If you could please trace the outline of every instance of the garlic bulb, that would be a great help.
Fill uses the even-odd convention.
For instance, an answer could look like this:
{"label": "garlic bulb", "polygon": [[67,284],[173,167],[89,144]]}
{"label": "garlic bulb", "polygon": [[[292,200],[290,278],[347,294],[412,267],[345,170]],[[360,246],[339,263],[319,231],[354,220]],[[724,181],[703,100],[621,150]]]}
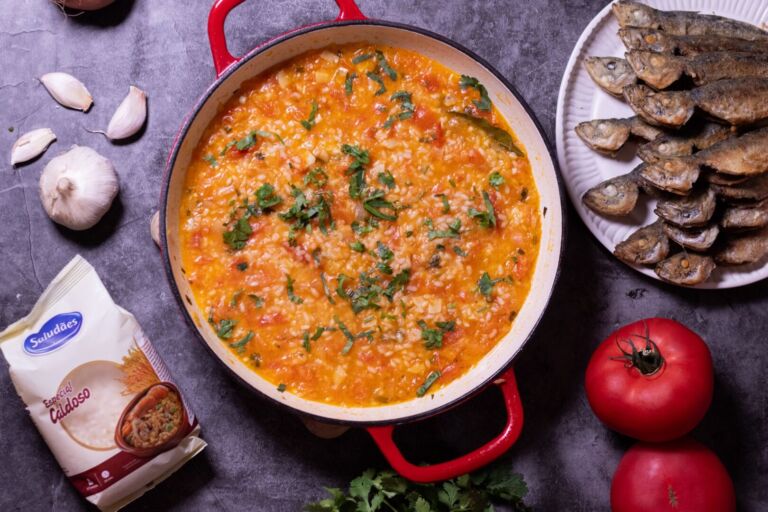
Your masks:
{"label": "garlic bulb", "polygon": [[127,138],[138,132],[145,122],[147,114],[147,105],[145,92],[135,86],[130,86],[129,94],[124,99],[118,107],[113,116],[108,126],[106,133],[107,137],[112,140],[117,140]]}
{"label": "garlic bulb", "polygon": [[152,216],[150,222],[150,233],[153,240],[157,245],[159,247],[161,247],[160,232],[160,215],[158,210]]}
{"label": "garlic bulb", "polygon": [[40,178],[40,197],[44,208],[52,220],[73,230],[85,230],[95,225],[108,210],[119,189],[117,174],[111,162],[91,148],[74,145],[69,151],[52,159],[45,167]]}
{"label": "garlic bulb", "polygon": [[52,130],[48,128],[42,128],[33,130],[24,134],[13,144],[11,152],[11,164],[14,165],[28,161],[38,156],[44,152],[52,142],[56,140],[56,136]]}
{"label": "garlic bulb", "polygon": [[88,111],[93,103],[92,96],[83,83],[71,75],[61,72],[56,72],[43,75],[40,79],[41,82],[55,100],[63,106],[77,110]]}

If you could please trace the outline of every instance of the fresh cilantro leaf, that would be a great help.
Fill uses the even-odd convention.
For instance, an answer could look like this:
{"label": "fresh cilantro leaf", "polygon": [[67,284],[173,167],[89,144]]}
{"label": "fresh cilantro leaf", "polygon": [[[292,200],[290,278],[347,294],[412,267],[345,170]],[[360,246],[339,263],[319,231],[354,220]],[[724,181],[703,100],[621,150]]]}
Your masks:
{"label": "fresh cilantro leaf", "polygon": [[343,144],[341,148],[342,152],[352,157],[352,161],[346,170],[346,174],[350,176],[349,187],[349,196],[354,199],[359,199],[362,195],[363,190],[365,186],[365,167],[370,161],[369,152],[356,145]]}
{"label": "fresh cilantro leaf", "polygon": [[278,392],[284,392],[287,388],[286,384],[282,383],[280,383],[276,388]]}
{"label": "fresh cilantro leaf", "polygon": [[385,186],[390,189],[394,189],[396,185],[395,180],[392,174],[389,171],[379,172],[377,177],[380,182]]}
{"label": "fresh cilantro leaf", "polygon": [[359,241],[354,242],[350,244],[350,249],[356,252],[360,253],[364,253],[366,249],[364,245]]}
{"label": "fresh cilantro leaf", "polygon": [[311,347],[309,333],[308,331],[304,331],[302,335],[302,346],[308,353],[311,352]]}
{"label": "fresh cilantro leaf", "polygon": [[236,141],[234,140],[236,149],[240,151],[246,151],[251,148],[256,144],[257,140],[257,132],[253,129],[250,133],[243,138]]}
{"label": "fresh cilantro leaf", "polygon": [[241,262],[236,265],[236,268],[241,271],[245,271],[248,267],[248,263],[246,262]]}
{"label": "fresh cilantro leaf", "polygon": [[295,233],[303,229],[310,231],[311,221],[316,220],[319,228],[322,233],[327,234],[329,229],[333,229],[334,225],[329,200],[330,195],[326,192],[319,191],[314,193],[311,202],[301,190],[293,185],[291,194],[294,198],[294,203],[288,211],[278,214],[279,218],[287,222],[293,221],[291,227],[289,234],[289,243],[295,245]]}
{"label": "fresh cilantro leaf", "polygon": [[442,193],[440,194],[436,194],[435,198],[436,197],[440,197],[443,206],[442,210],[442,213],[450,213],[450,205],[448,200],[446,194]]}
{"label": "fresh cilantro leaf", "polygon": [[218,163],[216,159],[213,155],[209,154],[208,154],[203,157],[203,158],[212,168],[216,168],[218,165]]}
{"label": "fresh cilantro leaf", "polygon": [[324,272],[320,272],[321,281],[324,293],[330,304],[334,305],[335,303],[330,291]]}
{"label": "fresh cilantro leaf", "polygon": [[467,253],[460,247],[456,245],[454,245],[453,248],[453,250],[458,256],[465,257],[467,256]]}
{"label": "fresh cilantro leaf", "polygon": [[346,76],[344,86],[346,96],[351,96],[353,92],[353,83],[357,76],[356,72],[348,72]]}
{"label": "fresh cilantro leaf", "polygon": [[248,221],[244,216],[235,222],[230,229],[223,233],[223,241],[233,250],[239,250],[245,247],[247,241],[252,233],[252,229]]}
{"label": "fresh cilantro leaf", "polygon": [[381,70],[388,75],[391,80],[397,80],[397,74],[395,70],[389,65],[382,51],[376,50],[376,57],[378,65]]}
{"label": "fresh cilantro leaf", "polygon": [[380,241],[377,244],[377,251],[379,258],[383,261],[390,261],[394,256],[394,254],[389,247],[384,244]]}
{"label": "fresh cilantro leaf", "polygon": [[301,120],[302,126],[309,132],[315,125],[316,121],[316,117],[318,109],[318,105],[316,101],[312,100],[311,109],[309,116],[307,120]]}
{"label": "fresh cilantro leaf", "polygon": [[379,89],[373,94],[378,95],[384,94],[387,90],[385,84],[383,80],[379,74],[375,72],[369,72],[365,74],[369,79],[373,81],[379,85]]}
{"label": "fresh cilantro leaf", "polygon": [[428,219],[430,223],[426,225],[430,228],[428,231],[428,240],[433,240],[441,238],[459,238],[461,230],[461,221],[458,217],[448,225],[448,230],[434,230],[432,224],[431,219]]}
{"label": "fresh cilantro leaf", "polygon": [[253,331],[249,331],[244,337],[237,341],[229,344],[229,346],[234,349],[239,353],[242,353],[245,349],[245,347],[250,340],[254,337]]}
{"label": "fresh cilantro leaf", "polygon": [[344,355],[348,354],[351,350],[356,340],[361,338],[365,338],[372,339],[373,335],[373,331],[365,331],[360,333],[356,335],[352,334],[344,323],[340,320],[338,316],[334,315],[334,319],[339,329],[345,337],[347,341],[341,352],[343,356]]}
{"label": "fresh cilantro leaf", "polygon": [[489,183],[493,188],[498,189],[504,185],[505,181],[504,177],[498,172],[493,172],[489,177]]}
{"label": "fresh cilantro leaf", "polygon": [[373,58],[374,54],[368,53],[366,54],[362,54],[357,56],[352,59],[352,63],[354,64],[358,64],[365,61],[370,59]]}
{"label": "fresh cilantro leaf", "polygon": [[213,324],[214,329],[218,337],[222,339],[228,339],[232,337],[233,331],[237,323],[237,320],[223,319],[216,323]]}
{"label": "fresh cilantro leaf", "polygon": [[327,184],[328,180],[328,176],[324,170],[320,167],[316,167],[308,172],[308,173],[304,178],[304,184],[307,185],[311,184],[316,187],[321,188]]}
{"label": "fresh cilantro leaf", "polygon": [[259,308],[263,307],[264,303],[264,299],[261,297],[255,294],[248,294],[248,297],[253,301],[255,306]]}
{"label": "fresh cilantro leaf", "polygon": [[[397,210],[393,203],[384,198],[385,194],[384,190],[373,190],[366,198],[363,202],[363,206],[366,211],[373,216],[383,220],[394,221],[397,219]],[[382,209],[393,211],[393,214],[383,212]]]}
{"label": "fresh cilantro leaf", "polygon": [[424,343],[424,347],[429,350],[437,349],[442,347],[443,333],[441,330],[428,328],[428,326],[424,320],[419,320],[417,324],[421,330],[421,336]]}
{"label": "fresh cilantro leaf", "polygon": [[483,272],[483,273],[477,283],[477,287],[479,292],[483,295],[488,302],[492,301],[492,292],[493,288],[496,284],[500,282],[504,282],[511,283],[512,279],[509,277],[504,277],[493,279],[490,276],[487,272]]}
{"label": "fresh cilantro leaf", "polygon": [[488,194],[484,189],[482,195],[486,211],[481,211],[474,208],[469,208],[468,215],[476,220],[480,226],[487,228],[492,228],[496,226],[496,219],[494,207],[489,198]]}
{"label": "fresh cilantro leaf", "polygon": [[427,393],[430,388],[441,375],[441,373],[438,369],[430,373],[427,377],[423,384],[418,388],[416,393],[417,397],[423,397]]}
{"label": "fresh cilantro leaf", "polygon": [[411,268],[403,270],[399,273],[394,276],[389,283],[386,288],[383,292],[383,295],[388,298],[391,303],[395,294],[400,291],[404,289],[407,285],[410,279]]}
{"label": "fresh cilantro leaf", "polygon": [[301,304],[304,302],[303,299],[295,295],[294,290],[294,281],[290,275],[286,274],[286,280],[287,278],[286,286],[286,290],[290,301],[296,304]]}
{"label": "fresh cilantro leaf", "polygon": [[492,106],[487,90],[476,78],[466,75],[461,75],[459,83],[461,89],[473,88],[473,89],[477,90],[480,95],[480,100],[473,100],[473,104],[480,110],[485,111],[490,111]]}

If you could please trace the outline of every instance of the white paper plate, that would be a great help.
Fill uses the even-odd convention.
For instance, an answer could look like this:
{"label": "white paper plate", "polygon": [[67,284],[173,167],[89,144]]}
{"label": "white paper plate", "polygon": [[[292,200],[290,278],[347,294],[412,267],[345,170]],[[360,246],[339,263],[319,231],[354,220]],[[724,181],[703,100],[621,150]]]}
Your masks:
{"label": "white paper plate", "polygon": [[[573,131],[579,122],[600,118],[627,117],[634,115],[629,106],[601,90],[589,77],[583,65],[583,59],[589,56],[624,56],[625,49],[617,34],[619,27],[611,12],[610,3],[589,24],[580,37],[570,57],[561,85],[557,103],[556,132],[557,156],[568,193],[575,208],[586,225],[599,241],[610,251],[636,229],[653,221],[655,202],[643,195],[631,217],[617,219],[601,217],[584,206],[580,198],[588,189],[602,181],[628,172],[641,162],[634,154],[635,144],[628,144],[615,159],[600,154],[588,148]],[[687,10],[724,16],[762,26],[768,19],[768,0],[650,0],[645,2],[661,10]],[[724,289],[746,285],[768,277],[768,264],[716,268],[709,280],[696,287]],[[652,268],[631,266],[641,273],[659,279]]]}

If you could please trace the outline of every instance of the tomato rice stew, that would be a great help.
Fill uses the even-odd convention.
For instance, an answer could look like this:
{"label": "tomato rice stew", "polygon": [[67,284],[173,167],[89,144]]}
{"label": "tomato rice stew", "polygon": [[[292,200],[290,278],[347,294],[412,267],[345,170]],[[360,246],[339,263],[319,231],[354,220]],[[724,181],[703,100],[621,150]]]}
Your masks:
{"label": "tomato rice stew", "polygon": [[528,293],[539,251],[541,217],[538,194],[526,153],[477,78],[457,74],[431,59],[404,49],[357,43],[308,52],[247,81],[208,127],[193,154],[179,211],[182,266],[197,301],[220,340],[251,368],[278,388],[309,400],[344,406],[372,406],[395,403],[425,396],[465,374],[507,334]]}

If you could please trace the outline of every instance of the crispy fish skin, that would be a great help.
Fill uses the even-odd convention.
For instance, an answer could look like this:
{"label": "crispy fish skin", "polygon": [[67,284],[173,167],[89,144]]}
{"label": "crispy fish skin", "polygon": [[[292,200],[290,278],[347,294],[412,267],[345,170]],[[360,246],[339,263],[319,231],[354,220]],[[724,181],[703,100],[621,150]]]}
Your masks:
{"label": "crispy fish skin", "polygon": [[646,86],[638,84],[626,86],[624,90],[625,98],[633,110],[649,124],[678,128],[684,125],[694,113],[694,108],[698,107],[712,116],[734,125],[749,125],[768,118],[768,78],[747,78],[722,80],[695,88],[690,91],[668,91],[658,92]]}
{"label": "crispy fish skin", "polygon": [[741,183],[733,185],[723,185],[711,184],[710,187],[716,193],[718,197],[728,202],[751,201],[759,201],[768,198],[768,173],[751,178]]}
{"label": "crispy fish skin", "polygon": [[706,123],[695,131],[686,136],[664,135],[640,146],[637,152],[637,156],[646,163],[652,164],[669,157],[691,155],[695,149],[700,150],[706,149],[717,143],[733,136],[734,132],[728,127],[715,123]]}
{"label": "crispy fish skin", "polygon": [[692,253],[680,252],[658,263],[655,268],[656,274],[665,281],[676,284],[689,286],[693,286],[701,283],[707,280],[716,266],[713,258],[709,256]]}
{"label": "crispy fish skin", "polygon": [[636,84],[624,87],[624,97],[634,112],[647,123],[652,125],[676,128],[684,125],[692,116],[696,105],[690,93],[686,91],[672,92],[657,92],[644,85]]}
{"label": "crispy fish skin", "polygon": [[699,108],[711,115],[735,125],[752,124],[768,118],[768,78],[750,78],[720,80],[716,82],[693,89],[690,93],[692,99]]}
{"label": "crispy fish skin", "polygon": [[741,230],[762,228],[768,226],[768,200],[764,200],[756,203],[730,206],[724,210],[720,223],[724,230]]}
{"label": "crispy fish skin", "polygon": [[693,157],[676,157],[668,159],[662,159],[653,164],[642,166],[638,173],[645,183],[649,184],[658,189],[678,195],[687,195],[692,189],[700,174],[700,169],[698,164]]}
{"label": "crispy fish skin", "polygon": [[657,222],[641,228],[632,233],[626,240],[617,244],[614,250],[614,254],[621,260],[634,265],[640,265],[655,264],[667,257],[669,253],[669,240],[663,231],[661,222]]}
{"label": "crispy fish skin", "polygon": [[697,153],[694,158],[700,163],[715,170],[719,173],[740,176],[751,176],[768,172],[768,128],[763,128],[718,143]]}
{"label": "crispy fish skin", "polygon": [[712,247],[718,236],[720,231],[719,226],[715,224],[701,228],[683,228],[670,224],[664,223],[663,228],[665,235],[672,241],[685,248],[697,251],[704,251]]}
{"label": "crispy fish skin", "polygon": [[725,244],[715,255],[715,260],[719,263],[729,265],[739,265],[758,262],[768,256],[768,228],[764,228],[758,231],[754,231],[728,238]]}
{"label": "crispy fish skin", "polygon": [[587,57],[584,63],[586,70],[595,83],[608,93],[618,97],[622,97],[623,87],[636,82],[637,78],[632,68],[625,59],[614,57]]}
{"label": "crispy fish skin", "polygon": [[704,53],[715,52],[741,52],[748,53],[752,52],[761,53],[768,52],[768,41],[751,41],[734,37],[706,35],[694,35],[678,36],[652,29],[626,27],[619,30],[619,35],[627,50],[640,50],[691,57]]}
{"label": "crispy fish skin", "polygon": [[639,186],[635,169],[630,173],[612,178],[601,183],[590,189],[583,195],[582,200],[587,207],[601,215],[624,216],[632,212],[636,205],[639,195]]}
{"label": "crispy fish skin", "polygon": [[637,117],[623,119],[599,119],[580,123],[574,128],[577,134],[587,146],[594,150],[609,154],[615,154],[627,141],[632,134],[647,140],[654,140],[665,132],[647,124]]}
{"label": "crispy fish skin", "polygon": [[708,187],[707,189],[681,198],[669,199],[663,199],[658,202],[654,212],[662,219],[668,223],[684,228],[700,227],[707,224],[713,216],[717,205],[716,196],[715,192]]}
{"label": "crispy fish skin", "polygon": [[768,54],[754,53],[716,52],[703,54],[690,58],[644,51],[631,50],[626,56],[627,61],[634,71],[637,77],[656,89],[665,89],[685,75],[691,77],[695,85],[699,86],[725,79],[752,77],[768,77]]}
{"label": "crispy fish skin", "polygon": [[696,12],[684,11],[660,11],[646,5],[627,0],[621,0],[613,4],[613,12],[621,27],[630,27],[659,29],[674,35],[711,35],[741,38],[747,40],[768,40],[768,33],[753,25],[718,16],[700,14]]}

